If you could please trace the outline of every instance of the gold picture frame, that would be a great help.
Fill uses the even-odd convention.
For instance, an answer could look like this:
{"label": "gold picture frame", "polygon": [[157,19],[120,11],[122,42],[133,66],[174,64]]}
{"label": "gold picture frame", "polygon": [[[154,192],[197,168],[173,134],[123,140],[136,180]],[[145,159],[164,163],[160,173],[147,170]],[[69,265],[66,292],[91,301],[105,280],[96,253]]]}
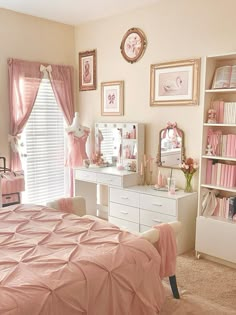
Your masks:
{"label": "gold picture frame", "polygon": [[200,59],[186,59],[188,60],[171,61],[173,62],[155,64],[151,65],[150,74],[150,106],[161,105],[199,105],[199,95],[200,73]]}
{"label": "gold picture frame", "polygon": [[137,62],[143,55],[145,51],[147,44],[146,36],[145,35],[141,29],[137,28],[132,28],[127,31],[123,37],[120,47],[121,53],[125,60],[131,63]]}
{"label": "gold picture frame", "polygon": [[114,81],[110,82],[102,82],[101,85],[101,115],[106,116],[120,116],[124,114],[124,81]]}
{"label": "gold picture frame", "polygon": [[93,50],[89,51],[79,52],[79,90],[81,91],[96,90],[96,82],[97,78],[96,69],[96,50]]}

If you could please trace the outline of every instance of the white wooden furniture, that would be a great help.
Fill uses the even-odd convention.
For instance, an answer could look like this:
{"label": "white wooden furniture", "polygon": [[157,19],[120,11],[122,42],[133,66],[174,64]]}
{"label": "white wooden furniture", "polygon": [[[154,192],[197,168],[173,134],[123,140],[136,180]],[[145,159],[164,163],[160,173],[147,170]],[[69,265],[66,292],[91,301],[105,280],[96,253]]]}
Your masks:
{"label": "white wooden furniture", "polygon": [[[106,167],[102,168],[96,167],[90,167],[88,168],[82,167],[74,170],[75,186],[75,196],[83,196],[86,200],[86,214],[97,216],[98,199],[98,195],[97,191],[100,186],[116,186],[120,188],[132,186],[138,184],[138,173],[124,170],[119,170],[115,167]],[[105,201],[104,206],[108,205]],[[104,204],[101,201],[100,204]],[[100,194],[100,188],[99,191]]]}
{"label": "white wooden furniture", "polygon": [[175,195],[170,195],[166,192],[156,191],[150,186],[136,186],[125,188],[114,187],[110,186],[109,191],[109,221],[125,229],[136,232],[143,232],[149,230],[152,226],[173,221],[180,221],[182,224],[182,228],[178,238],[178,254],[182,253],[190,249],[194,248],[195,234],[195,227],[197,211],[197,193],[185,193],[182,191],[177,191]]}
{"label": "white wooden furniture", "polygon": [[204,92],[202,93],[203,113],[202,142],[202,148],[200,168],[199,195],[198,206],[199,204],[196,232],[196,252],[198,256],[202,255],[225,264],[236,264],[236,252],[234,244],[234,240],[236,239],[236,222],[225,218],[213,216],[203,216],[202,209],[203,189],[217,189],[222,197],[236,196],[236,187],[226,187],[222,185],[218,185],[206,184],[206,174],[207,162],[209,159],[221,163],[236,164],[236,156],[232,157],[220,156],[212,156],[206,155],[207,137],[209,128],[215,130],[221,130],[223,134],[236,134],[236,124],[219,123],[213,124],[206,123],[208,122],[207,115],[212,100],[222,100],[226,102],[236,102],[236,89],[211,89],[213,77],[214,77],[215,69],[223,65],[236,65],[236,53],[231,54],[205,57],[203,61],[203,68],[204,74],[203,78]]}

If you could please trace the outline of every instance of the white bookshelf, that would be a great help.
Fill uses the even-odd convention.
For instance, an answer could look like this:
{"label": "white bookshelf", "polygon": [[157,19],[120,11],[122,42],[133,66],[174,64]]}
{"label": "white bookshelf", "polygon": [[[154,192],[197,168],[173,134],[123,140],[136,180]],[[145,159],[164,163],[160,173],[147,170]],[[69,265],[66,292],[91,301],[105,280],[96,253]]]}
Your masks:
{"label": "white bookshelf", "polygon": [[236,187],[228,187],[210,184],[206,184],[206,175],[207,161],[212,160],[214,164],[216,162],[230,164],[236,164],[236,156],[231,157],[217,156],[211,156],[206,154],[207,138],[208,132],[210,128],[214,131],[221,130],[223,134],[236,134],[236,124],[214,123],[207,123],[208,111],[213,100],[222,100],[226,102],[236,102],[236,89],[211,89],[213,79],[216,67],[217,68],[224,65],[236,65],[236,53],[221,55],[213,56],[208,56],[203,59],[203,81],[204,90],[202,94],[203,111],[202,120],[202,144],[200,164],[200,176],[198,202],[198,212],[196,228],[196,239],[195,248],[197,256],[204,256],[222,263],[236,265],[236,252],[234,246],[234,241],[236,238],[236,222],[223,217],[209,216],[203,216],[202,209],[203,193],[206,189],[218,191],[220,197],[224,197],[228,198],[232,196],[236,196]]}

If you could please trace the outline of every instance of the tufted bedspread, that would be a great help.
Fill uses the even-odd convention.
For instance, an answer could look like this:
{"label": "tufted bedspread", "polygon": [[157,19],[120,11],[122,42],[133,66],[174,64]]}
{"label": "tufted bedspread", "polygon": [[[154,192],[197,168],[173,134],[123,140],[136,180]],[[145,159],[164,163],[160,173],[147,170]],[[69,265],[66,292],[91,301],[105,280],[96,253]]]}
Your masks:
{"label": "tufted bedspread", "polygon": [[153,246],[147,241],[139,238],[128,232],[122,231],[117,227],[107,222],[97,221],[87,218],[81,218],[72,214],[63,213],[47,207],[31,205],[17,205],[0,209],[0,315],[78,315],[82,314],[95,315],[151,315],[158,314],[164,299],[164,292],[159,275],[160,265],[160,256]]}

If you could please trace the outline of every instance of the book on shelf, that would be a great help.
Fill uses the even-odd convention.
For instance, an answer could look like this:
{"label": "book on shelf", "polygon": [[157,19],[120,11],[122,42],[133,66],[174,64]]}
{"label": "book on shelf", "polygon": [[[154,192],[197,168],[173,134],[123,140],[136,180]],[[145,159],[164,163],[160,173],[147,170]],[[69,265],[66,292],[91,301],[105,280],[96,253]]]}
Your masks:
{"label": "book on shelf", "polygon": [[227,187],[228,188],[234,188],[236,185],[236,165],[231,164],[219,163],[213,163],[211,159],[207,161],[206,170],[206,176],[205,183],[210,185]]}
{"label": "book on shelf", "polygon": [[222,134],[222,130],[216,130],[210,129],[208,130],[207,141],[207,145],[210,145],[211,149],[212,155],[232,158],[236,158],[236,134]]}
{"label": "book on shelf", "polygon": [[236,212],[236,197],[234,196],[232,196],[227,198],[225,197],[216,197],[215,203],[215,207],[213,210],[212,215],[218,217],[227,218],[225,219],[235,220]]}
{"label": "book on shelf", "polygon": [[229,219],[233,219],[233,218],[236,214],[236,197],[234,196],[235,197],[231,196],[233,197],[229,197],[229,204],[228,217]]}
{"label": "book on shelf", "polygon": [[216,68],[214,75],[212,86],[212,89],[219,89],[236,88],[236,65],[226,65],[224,66],[223,66]]}
{"label": "book on shelf", "polygon": [[226,102],[222,100],[215,100],[211,102],[210,107],[211,108],[215,110],[216,114],[216,123],[225,124],[236,124],[236,102]]}

